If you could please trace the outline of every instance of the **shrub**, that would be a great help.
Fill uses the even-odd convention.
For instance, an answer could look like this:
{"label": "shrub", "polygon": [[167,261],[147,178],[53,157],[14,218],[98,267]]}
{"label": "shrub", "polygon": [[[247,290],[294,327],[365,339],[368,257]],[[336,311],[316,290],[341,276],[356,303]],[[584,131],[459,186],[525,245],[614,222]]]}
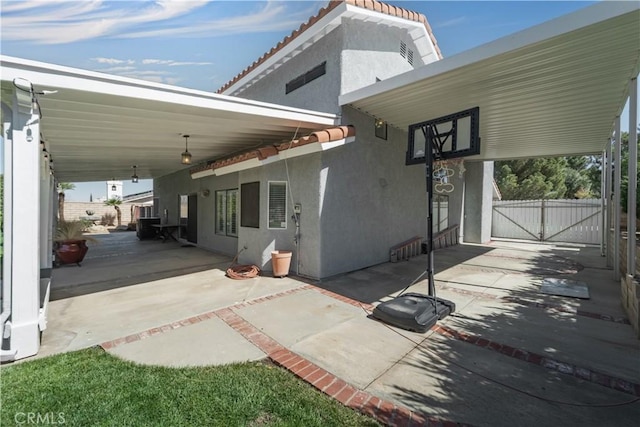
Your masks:
{"label": "shrub", "polygon": [[115,223],[115,214],[107,213],[106,213],[102,215],[101,220],[101,225],[108,226],[113,226]]}

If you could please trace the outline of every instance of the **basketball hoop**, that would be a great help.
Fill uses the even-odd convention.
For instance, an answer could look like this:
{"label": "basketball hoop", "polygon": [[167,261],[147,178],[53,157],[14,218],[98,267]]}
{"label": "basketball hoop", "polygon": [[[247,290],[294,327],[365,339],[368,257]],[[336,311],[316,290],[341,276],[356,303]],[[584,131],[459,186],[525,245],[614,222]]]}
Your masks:
{"label": "basketball hoop", "polygon": [[464,167],[464,158],[455,158],[453,159],[443,159],[434,161],[433,176],[434,192],[439,194],[448,193],[452,193],[455,189],[454,183],[450,182],[450,178],[455,175],[455,171],[454,167],[458,167],[458,177],[462,178],[466,170]]}

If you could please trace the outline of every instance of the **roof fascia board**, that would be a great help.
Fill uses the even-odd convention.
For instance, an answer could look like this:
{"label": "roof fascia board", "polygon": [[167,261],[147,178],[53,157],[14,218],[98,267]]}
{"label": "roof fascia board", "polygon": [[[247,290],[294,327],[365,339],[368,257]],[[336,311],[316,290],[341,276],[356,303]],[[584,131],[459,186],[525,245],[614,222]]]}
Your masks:
{"label": "roof fascia board", "polygon": [[215,110],[289,120],[320,125],[339,125],[339,117],[334,114],[313,111],[233,97],[207,92],[110,75],[5,56],[0,56],[0,64],[2,68],[2,81],[11,81],[15,78],[28,79],[34,86],[61,89],[66,89],[117,96],[203,108]]}
{"label": "roof fascia board", "polygon": [[640,10],[640,5],[635,2],[612,2],[604,1],[572,13],[565,15],[461,53],[426,65],[409,72],[378,82],[374,84],[339,96],[339,105],[344,106],[395,89],[441,74],[445,73],[531,45],[592,25],[630,13]]}

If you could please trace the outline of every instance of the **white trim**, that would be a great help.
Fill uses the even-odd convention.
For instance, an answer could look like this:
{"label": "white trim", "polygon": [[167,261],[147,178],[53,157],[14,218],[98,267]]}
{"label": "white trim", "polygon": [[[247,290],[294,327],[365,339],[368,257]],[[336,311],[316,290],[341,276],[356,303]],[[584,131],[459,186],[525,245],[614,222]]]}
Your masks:
{"label": "white trim", "polygon": [[67,89],[147,100],[224,111],[228,113],[241,113],[307,122],[335,125],[338,119],[336,115],[257,101],[227,96],[213,93],[106,74],[0,55],[0,64],[2,68],[2,81],[11,81],[15,78],[22,78],[33,82],[40,88]]}
{"label": "white trim", "polygon": [[403,74],[389,78],[375,84],[339,96],[339,105],[343,106],[357,102],[366,98],[399,88],[418,81],[450,72],[456,69],[516,50],[578,29],[614,18],[640,9],[640,5],[636,2],[613,2],[605,1],[585,8],[488,43],[445,59],[437,61]]}
{"label": "white trim", "polygon": [[[377,24],[383,22],[391,26],[406,28],[416,46],[419,50],[419,55],[424,63],[433,62],[428,60],[432,55],[435,60],[440,60],[436,48],[426,27],[423,23],[352,5],[342,2],[317,22],[300,34],[288,44],[268,58],[261,64],[224,90],[222,93],[226,95],[237,95],[254,84],[309,47],[328,34],[341,24],[343,18],[351,18],[366,21],[373,21]],[[426,41],[426,48],[423,46]]]}

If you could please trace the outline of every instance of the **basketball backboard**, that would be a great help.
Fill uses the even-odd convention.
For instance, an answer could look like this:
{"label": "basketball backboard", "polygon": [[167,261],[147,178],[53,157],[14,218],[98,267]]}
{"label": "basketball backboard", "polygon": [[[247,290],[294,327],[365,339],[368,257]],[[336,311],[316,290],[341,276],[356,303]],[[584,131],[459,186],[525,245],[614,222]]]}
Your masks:
{"label": "basketball backboard", "polygon": [[416,124],[409,125],[409,138],[406,165],[425,164],[426,158],[426,147],[432,146],[433,160],[439,160],[470,156],[480,153],[479,123],[479,106],[467,110]]}

